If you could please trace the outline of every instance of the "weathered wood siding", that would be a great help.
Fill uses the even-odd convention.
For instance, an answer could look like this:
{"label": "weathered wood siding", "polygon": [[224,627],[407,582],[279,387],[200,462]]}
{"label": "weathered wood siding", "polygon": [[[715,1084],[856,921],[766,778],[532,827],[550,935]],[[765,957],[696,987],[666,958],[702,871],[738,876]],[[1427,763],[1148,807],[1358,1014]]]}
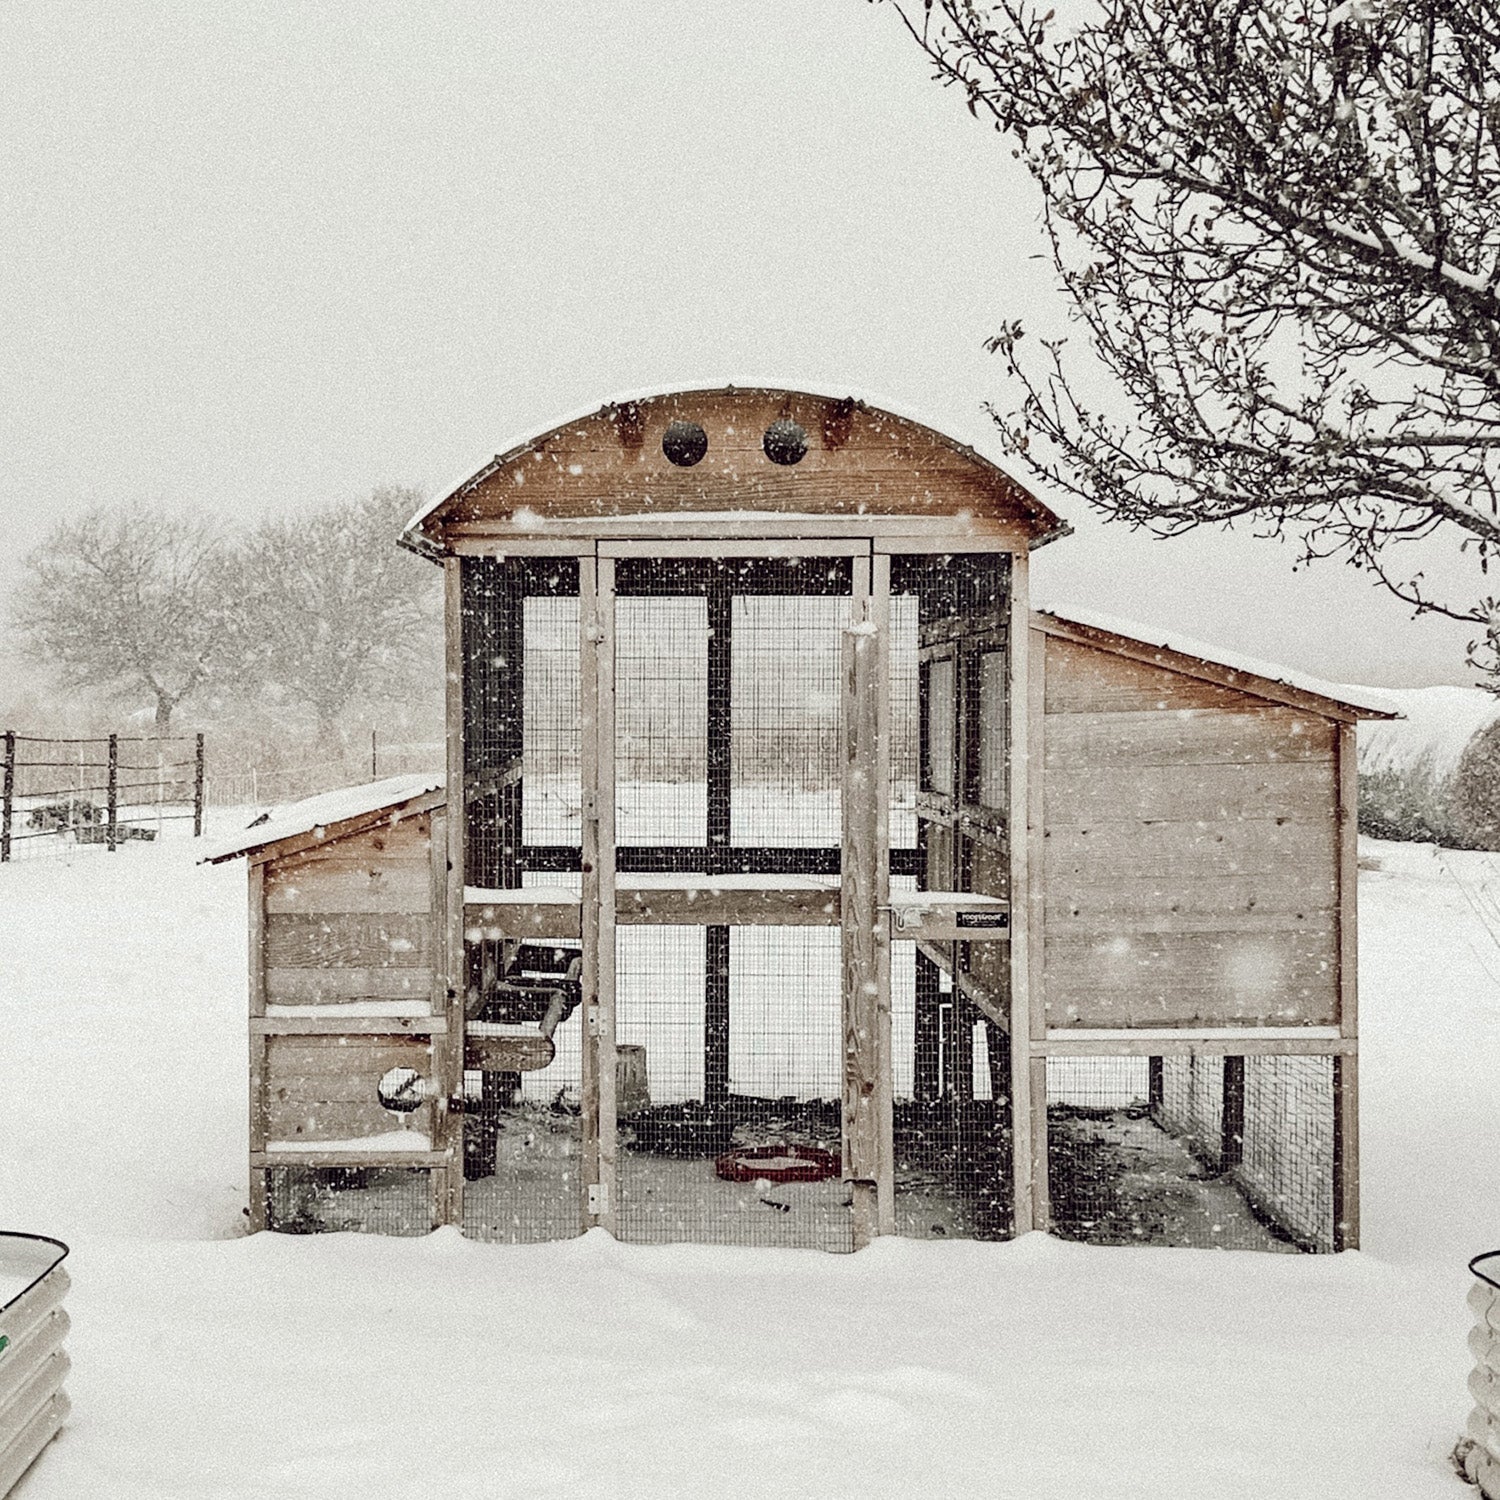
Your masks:
{"label": "weathered wood siding", "polygon": [[426,1079],[435,1076],[429,1038],[339,1034],[335,1035],[274,1035],[266,1038],[265,1110],[267,1141],[303,1143],[350,1140],[387,1134],[404,1128],[432,1134],[432,1105],[428,1101],[413,1112],[400,1114],[386,1110],[379,1101],[376,1085],[389,1068],[409,1067]]}
{"label": "weathered wood siding", "polygon": [[[664,394],[580,419],[544,434],[442,508],[438,521],[452,536],[488,522],[509,522],[520,512],[531,518],[612,518],[638,511],[662,514],[729,510],[859,516],[976,516],[1014,521],[1020,534],[1053,526],[1053,518],[1016,483],[962,446],[915,422],[857,403],[783,390],[727,389]],[[698,464],[681,468],[664,457],[661,440],[669,422],[699,423],[708,437],[708,451]],[[793,466],[772,463],[762,448],[765,431],[774,422],[788,418],[804,427],[809,445],[805,457]]]}
{"label": "weathered wood siding", "polygon": [[1044,992],[1048,1027],[1331,1025],[1339,1020],[1338,869],[1340,845],[1334,723],[1313,714],[1074,641],[1046,638],[1043,806]]}
{"label": "weathered wood siding", "polygon": [[[446,1098],[448,1073],[442,1053],[447,1017],[446,981],[441,953],[447,862],[434,863],[433,828],[443,817],[428,805],[317,842],[269,849],[251,863],[250,1227],[264,1228],[267,1220],[267,1165],[404,1164],[448,1148],[451,1131],[430,1098],[411,1113],[388,1112],[379,1101],[378,1082],[390,1068],[408,1067],[430,1082],[433,1097]],[[404,1130],[424,1140],[367,1142]],[[433,1171],[435,1205],[443,1199],[445,1173]]]}
{"label": "weathered wood siding", "polygon": [[422,814],[267,864],[265,879],[263,948],[265,1001],[273,1005],[326,1004],[362,1000],[432,1000],[435,932],[431,909],[430,818]]}

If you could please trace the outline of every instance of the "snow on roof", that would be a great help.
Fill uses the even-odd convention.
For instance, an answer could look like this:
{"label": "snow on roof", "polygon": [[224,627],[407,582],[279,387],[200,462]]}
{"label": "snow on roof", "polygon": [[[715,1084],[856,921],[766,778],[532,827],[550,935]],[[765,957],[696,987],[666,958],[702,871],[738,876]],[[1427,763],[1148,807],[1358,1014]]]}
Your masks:
{"label": "snow on roof", "polygon": [[846,389],[820,388],[815,382],[741,378],[731,381],[695,381],[620,392],[533,428],[500,447],[494,458],[476,469],[468,470],[451,484],[439,488],[433,498],[418,509],[403,528],[402,536],[419,534],[422,523],[445,502],[470,485],[488,476],[501,462],[547,434],[598,415],[604,408],[671,397],[733,390],[745,392],[778,391],[835,401],[851,398],[872,409],[922,427],[971,452],[980,461],[993,468],[1050,511],[1058,515],[1056,506],[1040,496],[1031,484],[1021,484],[1003,464],[982,449],[974,439],[980,436],[993,437],[988,429],[962,437],[955,435],[951,423],[940,423],[918,413],[903,402],[887,401],[877,393],[866,392],[856,395]]}
{"label": "snow on roof", "polygon": [[1234,671],[1245,673],[1376,715],[1398,717],[1403,713],[1399,700],[1377,689],[1332,683],[1274,663],[1260,660],[1152,626],[1091,611],[1038,606],[1036,612],[1089,628],[1116,634],[1142,643],[1202,659]]}
{"label": "snow on roof", "polygon": [[301,836],[340,822],[392,808],[443,788],[445,779],[440,772],[393,777],[323,793],[274,810],[244,830],[209,846],[198,862],[218,862],[288,838]]}

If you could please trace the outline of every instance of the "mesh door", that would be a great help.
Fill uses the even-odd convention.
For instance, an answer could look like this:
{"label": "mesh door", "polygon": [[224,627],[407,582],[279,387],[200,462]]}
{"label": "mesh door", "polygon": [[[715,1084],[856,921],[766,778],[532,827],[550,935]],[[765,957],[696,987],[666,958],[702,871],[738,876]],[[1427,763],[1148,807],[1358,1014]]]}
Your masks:
{"label": "mesh door", "polygon": [[[839,1172],[841,1032],[839,933],[827,928],[742,927],[731,929],[727,950],[720,952],[713,927],[622,927],[618,934],[617,1038],[622,1052],[620,1125],[618,1230],[623,1239],[652,1243],[673,1241],[846,1250],[851,1248],[849,1211]],[[721,1093],[711,1091],[704,1058],[713,1045],[704,999],[706,968],[727,961],[729,1083]],[[818,1180],[781,1180],[786,1172]]]}

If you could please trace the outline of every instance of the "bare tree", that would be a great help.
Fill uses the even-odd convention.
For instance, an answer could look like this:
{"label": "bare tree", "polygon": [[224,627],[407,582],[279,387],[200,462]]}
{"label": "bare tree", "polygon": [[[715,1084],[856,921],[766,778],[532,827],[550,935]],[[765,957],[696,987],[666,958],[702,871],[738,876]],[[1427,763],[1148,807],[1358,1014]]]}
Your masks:
{"label": "bare tree", "polygon": [[59,526],[29,558],[11,613],[25,653],[33,660],[57,671],[66,686],[148,696],[154,705],[156,731],[165,734],[177,707],[211,681],[223,642],[221,599],[222,544],[217,529],[207,520],[139,506],[128,510],[97,508]]}
{"label": "bare tree", "polygon": [[[1340,557],[1370,571],[1410,605],[1473,624],[1472,659],[1491,673],[1500,670],[1500,599],[1483,575],[1500,554],[1500,9],[1497,0],[1101,0],[1074,29],[1018,0],[990,6],[896,0],[896,8],[944,82],[963,90],[971,111],[1005,133],[1041,189],[1053,256],[1089,349],[1064,340],[1023,342],[1020,324],[992,338],[1019,387],[1019,407],[993,411],[1008,447],[1042,477],[1114,516],[1161,535],[1244,520],[1260,532],[1297,538],[1306,558]],[[1472,583],[1439,588],[1422,571],[1426,539],[1479,565]],[[1091,395],[1101,361],[1126,398]]]}
{"label": "bare tree", "polygon": [[413,688],[419,667],[431,664],[433,680],[441,680],[438,570],[396,547],[398,531],[421,501],[418,491],[383,486],[365,498],[331,506],[310,515],[267,520],[243,537],[235,555],[234,668],[237,679],[282,702],[311,710],[324,739],[334,737],[339,716],[359,699],[396,697]]}

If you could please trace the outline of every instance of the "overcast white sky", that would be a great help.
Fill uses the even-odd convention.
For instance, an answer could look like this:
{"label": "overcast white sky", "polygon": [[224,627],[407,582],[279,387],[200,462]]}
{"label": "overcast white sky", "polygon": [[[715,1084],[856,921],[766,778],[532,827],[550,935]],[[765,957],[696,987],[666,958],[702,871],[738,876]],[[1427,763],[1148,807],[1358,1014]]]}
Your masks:
{"label": "overcast white sky", "polygon": [[[268,3],[6,0],[0,22],[0,510],[6,522],[0,588],[56,520],[97,501],[148,500],[242,516],[351,496],[384,481],[435,488],[475,468],[505,441],[626,388],[764,377],[890,400],[993,453],[980,404],[1006,396],[1000,365],[980,344],[1008,318],[1056,315],[1030,187],[1003,143],[935,85],[892,11],[864,0],[612,3]],[[1060,504],[1081,533],[1039,554],[1037,598],[1124,615],[1343,680],[1393,685],[1466,680],[1463,628],[1421,621],[1337,564],[1294,576],[1289,548],[1216,534],[1157,544]]]}

